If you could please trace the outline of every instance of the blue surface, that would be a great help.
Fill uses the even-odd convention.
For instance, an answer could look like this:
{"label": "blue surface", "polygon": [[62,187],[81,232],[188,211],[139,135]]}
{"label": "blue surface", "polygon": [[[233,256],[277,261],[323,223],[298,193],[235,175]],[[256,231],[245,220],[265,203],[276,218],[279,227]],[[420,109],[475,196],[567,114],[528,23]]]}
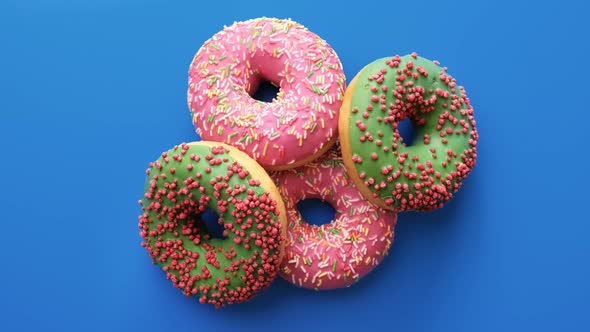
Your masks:
{"label": "blue surface", "polygon": [[[345,330],[363,328],[398,331],[590,331],[590,222],[585,209],[588,204],[588,91],[588,6],[581,1],[495,1],[485,4],[474,1],[428,3],[424,1],[385,2],[387,9],[313,1],[259,1],[232,5],[226,2],[174,1],[43,1],[1,0],[0,5],[0,259],[0,330],[7,331],[219,331],[250,327],[258,331]],[[231,22],[260,16],[291,17],[326,39],[337,50],[349,79],[374,58],[416,51],[423,56],[440,60],[467,90],[475,108],[480,136],[478,164],[453,201],[434,213],[401,213],[391,254],[373,273],[349,289],[320,293],[298,289],[279,279],[253,301],[218,310],[182,296],[150,262],[138,236],[137,219],[147,163],[174,144],[195,139],[186,103],[187,70],[194,53],[205,40]]]}

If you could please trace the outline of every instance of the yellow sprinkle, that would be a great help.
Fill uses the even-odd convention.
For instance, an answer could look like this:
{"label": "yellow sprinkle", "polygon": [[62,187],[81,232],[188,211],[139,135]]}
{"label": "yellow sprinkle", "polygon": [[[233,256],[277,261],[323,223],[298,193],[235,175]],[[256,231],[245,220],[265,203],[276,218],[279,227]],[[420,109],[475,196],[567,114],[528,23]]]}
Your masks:
{"label": "yellow sprinkle", "polygon": [[251,136],[255,138],[255,134],[251,126],[250,128]]}
{"label": "yellow sprinkle", "polygon": [[367,257],[366,261],[364,262],[367,264],[369,264],[371,259],[371,257]]}
{"label": "yellow sprinkle", "polygon": [[322,278],[327,275],[327,272],[325,271],[321,273],[318,275],[318,278]]}
{"label": "yellow sprinkle", "polygon": [[299,146],[302,146],[303,141],[302,143],[303,137],[299,137]]}
{"label": "yellow sprinkle", "polygon": [[247,60],[246,59],[246,64],[248,68],[252,67],[250,66],[250,62]]}
{"label": "yellow sprinkle", "polygon": [[365,237],[366,236],[368,236],[368,233],[369,229],[368,228],[364,228]]}
{"label": "yellow sprinkle", "polygon": [[265,143],[262,154],[264,156],[266,156],[266,153],[268,145],[268,141],[266,142]]}
{"label": "yellow sprinkle", "polygon": [[325,128],[324,119],[322,118],[320,119],[321,125],[322,126],[320,127]]}
{"label": "yellow sprinkle", "polygon": [[273,144],[273,148],[276,149],[280,148],[279,147],[279,145],[275,144]]}

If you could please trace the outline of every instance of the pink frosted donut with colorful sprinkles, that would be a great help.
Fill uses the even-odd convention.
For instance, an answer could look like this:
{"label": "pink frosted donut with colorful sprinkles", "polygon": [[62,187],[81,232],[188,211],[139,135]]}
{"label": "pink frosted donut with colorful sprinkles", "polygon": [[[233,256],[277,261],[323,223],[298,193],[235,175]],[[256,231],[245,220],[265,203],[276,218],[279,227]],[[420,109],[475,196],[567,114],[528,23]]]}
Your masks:
{"label": "pink frosted donut with colorful sprinkles", "polygon": [[[302,167],[279,172],[271,172],[271,177],[275,182],[285,203],[288,223],[285,255],[281,265],[280,275],[296,286],[309,289],[323,290],[347,287],[353,284],[376,267],[388,252],[394,236],[394,229],[397,219],[397,214],[379,208],[364,199],[348,176],[340,154],[339,146],[336,146],[320,158]],[[332,205],[336,211],[334,221],[320,226],[308,224],[302,217],[296,206],[298,202],[308,198],[318,198]]]}
{"label": "pink frosted donut with colorful sprinkles", "polygon": [[[339,112],[345,88],[345,78],[340,61],[332,48],[322,39],[295,21],[266,18],[260,18],[232,24],[206,41],[196,54],[190,66],[189,75],[188,103],[197,133],[205,140],[223,142],[244,151],[267,170],[281,170],[300,166],[323,154],[336,141]],[[269,102],[262,102],[251,97],[263,81],[269,81],[280,88],[276,98]]]}

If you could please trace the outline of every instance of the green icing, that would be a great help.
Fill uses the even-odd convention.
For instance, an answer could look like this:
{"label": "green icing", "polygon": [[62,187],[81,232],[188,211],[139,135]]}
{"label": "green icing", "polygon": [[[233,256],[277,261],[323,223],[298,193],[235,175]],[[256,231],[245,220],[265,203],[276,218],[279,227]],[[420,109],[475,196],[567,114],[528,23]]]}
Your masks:
{"label": "green icing", "polygon": [[[427,59],[407,55],[402,57],[384,58],[377,60],[370,64],[359,74],[351,100],[351,110],[357,108],[357,113],[350,111],[349,136],[353,159],[359,156],[363,162],[354,164],[359,174],[366,173],[365,181],[372,179],[373,185],[365,184],[382,201],[397,210],[430,210],[441,206],[461,186],[461,181],[467,174],[475,163],[477,134],[473,117],[473,111],[462,89],[457,85],[452,92],[455,80],[448,75],[444,69]],[[410,117],[416,136],[412,146],[405,146],[397,130],[397,124],[407,116]],[[456,124],[446,120],[442,126],[442,132],[452,127],[453,133],[441,137],[437,128],[440,115],[446,112],[458,120]],[[380,110],[381,94],[385,94],[386,111]],[[367,140],[361,143],[360,138],[367,132],[373,137],[373,141]],[[381,84],[375,79],[382,69],[386,69]],[[409,185],[407,191],[396,189],[397,183]],[[382,168],[392,165],[392,171],[387,174],[382,174]],[[413,90],[413,100],[409,100],[410,89],[422,87],[423,91]],[[366,131],[361,131],[357,125],[357,120],[366,125]],[[409,154],[402,165],[397,159],[405,153]],[[385,124],[384,117],[395,116],[395,121]],[[393,93],[398,86],[405,88],[397,97]],[[446,158],[448,149],[454,152],[449,163]],[[420,100],[433,100],[433,109]],[[401,83],[396,79],[400,76],[399,69],[406,78]],[[429,159],[432,163],[433,174],[425,164]],[[431,174],[426,174],[418,169],[419,163]],[[445,187],[443,193],[432,194],[441,186]],[[385,188],[374,189],[374,185],[385,183]],[[371,100],[374,94],[380,99],[376,103]],[[390,105],[404,106],[391,111]],[[437,90],[443,94],[448,92],[448,97],[437,95]],[[396,171],[400,171],[399,177],[391,179]],[[440,77],[440,73],[449,78],[446,82]],[[424,135],[431,136],[427,144],[424,140]],[[419,73],[417,68],[422,68],[427,76]],[[363,117],[364,111],[369,114],[368,120]],[[388,65],[398,60],[397,67]],[[367,111],[367,105],[372,105],[372,111]],[[382,140],[382,146],[377,146],[377,140]],[[377,160],[372,160],[372,154],[377,154]],[[433,156],[432,148],[436,151],[436,160]],[[387,91],[383,93],[382,86],[387,86]],[[441,178],[436,178],[436,172],[440,172]],[[372,86],[378,89],[376,93],[371,90]],[[383,133],[382,137],[377,136],[379,131]],[[453,104],[453,94],[457,98]],[[412,174],[416,174],[416,179],[412,179]],[[451,175],[451,179],[447,181],[447,175]],[[464,125],[468,132],[463,133]],[[389,148],[388,152],[383,151],[385,147]],[[422,187],[415,189],[417,183]],[[451,106],[455,106],[456,110],[451,110]],[[447,162],[446,168],[441,162]],[[410,75],[403,70],[410,70]],[[406,66],[411,62],[411,68]],[[417,157],[417,162],[411,159]]]}
{"label": "green icing", "polygon": [[[202,278],[194,284],[198,296],[205,296],[215,302],[221,300],[211,295],[216,292],[212,288],[206,295],[199,291],[200,286],[215,286],[218,278],[222,280],[229,275],[228,289],[244,288],[248,284],[241,278],[246,274],[239,263],[235,276],[222,270],[243,257],[245,261],[253,257],[254,252],[262,253],[262,249],[256,246],[253,238],[249,240],[250,248],[244,248],[245,239],[251,237],[252,233],[262,236],[264,230],[258,230],[256,221],[247,229],[239,228],[246,223],[237,224],[232,212],[243,213],[248,218],[255,219],[255,214],[269,214],[265,226],[279,227],[278,212],[257,207],[244,208],[238,211],[232,203],[232,198],[240,202],[248,198],[248,190],[252,190],[257,198],[264,196],[272,200],[261,186],[249,184],[253,178],[249,173],[242,180],[237,173],[228,174],[228,168],[235,160],[224,150],[218,154],[213,154],[211,146],[190,144],[183,155],[181,146],[167,151],[168,163],[163,156],[150,167],[145,186],[145,193],[149,193],[154,176],[157,176],[156,189],[179,193],[174,198],[176,202],[165,194],[158,198],[152,197],[144,197],[141,202],[143,214],[140,218],[140,228],[142,228],[142,217],[148,234],[143,236],[147,246],[152,250],[156,249],[157,236],[162,236],[163,242],[182,239],[182,248],[192,253],[198,253],[196,267],[190,270],[190,276],[201,275],[203,266],[207,267],[213,277],[206,279]],[[198,203],[202,196],[208,196],[210,200],[206,207],[217,213],[220,219],[219,224],[226,225],[232,223],[236,232],[228,231],[225,240],[210,237],[197,209],[193,208],[193,214],[184,219],[179,218],[177,207],[180,202],[192,201]],[[167,232],[161,235],[153,236],[148,232],[156,230],[158,226],[168,222],[168,214],[159,215],[166,208],[174,220],[179,220],[173,230],[179,233]],[[226,188],[216,190],[210,179],[219,176],[223,178],[219,183],[227,183],[229,189],[245,186],[246,190],[231,197]],[[182,226],[194,224],[195,231],[201,235],[201,242],[196,244],[182,233]],[[276,247],[269,246],[268,257],[278,258],[280,239],[280,232],[276,232]],[[257,267],[252,274],[256,278],[263,276],[265,280],[274,278],[276,271],[265,271],[260,275]],[[216,260],[221,264],[219,268],[206,261],[207,251],[214,253]],[[173,259],[169,257],[164,261],[158,261],[156,254],[154,258],[160,267],[170,266]],[[147,207],[158,201],[162,206],[157,212]],[[192,188],[184,181],[189,178],[200,183]],[[234,248],[236,256],[229,259],[223,254]],[[205,157],[209,155],[220,164],[212,165]],[[168,272],[175,277],[180,277],[178,271],[169,269]],[[228,202],[226,211],[221,210],[222,202]],[[261,259],[259,255],[254,261],[261,265]],[[183,158],[179,161],[173,158],[174,154]],[[164,186],[177,184],[173,190]],[[240,244],[233,242],[236,237],[240,238]],[[200,157],[199,161],[192,159],[191,155]],[[239,231],[245,231],[244,236],[239,236]],[[157,166],[157,162],[163,166],[160,171]],[[215,191],[219,192],[219,197],[213,196]],[[210,246],[215,250],[207,250],[206,245]],[[211,169],[210,174],[205,173],[207,168]],[[201,173],[201,178],[197,179],[197,173]],[[172,167],[175,171],[172,175],[170,171]],[[204,188],[202,193],[198,187]],[[216,249],[222,248],[221,253]],[[271,236],[265,233],[264,237]]]}

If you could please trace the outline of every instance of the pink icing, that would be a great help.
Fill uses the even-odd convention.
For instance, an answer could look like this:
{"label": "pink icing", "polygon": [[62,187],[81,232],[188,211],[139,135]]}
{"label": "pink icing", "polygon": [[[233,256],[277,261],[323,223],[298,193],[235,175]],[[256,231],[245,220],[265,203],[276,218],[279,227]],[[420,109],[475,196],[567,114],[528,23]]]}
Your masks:
{"label": "pink icing", "polygon": [[[235,23],[216,34],[199,49],[190,66],[189,77],[188,102],[197,132],[204,140],[219,141],[232,145],[245,152],[264,167],[289,165],[314,155],[337,134],[338,116],[345,87],[345,79],[340,62],[336,54],[325,41],[294,21],[263,18]],[[264,79],[279,86],[280,90],[276,99],[268,103],[255,100],[250,96]]]}
{"label": "pink icing", "polygon": [[[285,202],[288,220],[287,243],[280,273],[282,277],[299,287],[322,290],[346,287],[357,281],[378,265],[386,254],[393,240],[397,215],[376,207],[364,199],[346,173],[338,147],[334,147],[319,159],[302,167],[280,172],[272,172],[271,176],[276,183]],[[304,221],[296,207],[296,203],[307,198],[319,198],[333,205],[336,210],[335,219],[330,223],[319,226],[311,225]]]}

